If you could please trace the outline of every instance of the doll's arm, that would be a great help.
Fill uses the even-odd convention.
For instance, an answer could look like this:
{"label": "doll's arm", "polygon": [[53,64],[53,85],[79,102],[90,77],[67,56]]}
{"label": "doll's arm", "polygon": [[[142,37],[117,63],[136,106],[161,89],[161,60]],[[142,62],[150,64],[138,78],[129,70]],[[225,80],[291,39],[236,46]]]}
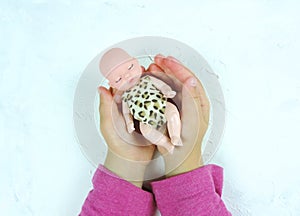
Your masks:
{"label": "doll's arm", "polygon": [[167,98],[171,98],[175,97],[176,93],[176,92],[171,89],[171,87],[161,80],[156,78],[152,76],[149,76],[152,82],[158,90],[159,89]]}
{"label": "doll's arm", "polygon": [[120,104],[122,101],[122,95],[124,92],[119,90],[115,92],[114,95],[114,99],[116,102],[116,103]]}
{"label": "doll's arm", "polygon": [[131,114],[127,103],[123,101],[122,102],[122,110],[126,125],[128,132],[131,133],[135,130],[133,120],[133,118]]}

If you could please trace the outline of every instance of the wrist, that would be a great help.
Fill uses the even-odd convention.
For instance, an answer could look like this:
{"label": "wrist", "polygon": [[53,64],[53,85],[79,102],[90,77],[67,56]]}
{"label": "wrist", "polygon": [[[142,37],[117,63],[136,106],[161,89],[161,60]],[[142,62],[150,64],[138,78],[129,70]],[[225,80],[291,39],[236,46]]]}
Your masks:
{"label": "wrist", "polygon": [[182,163],[178,164],[174,168],[174,163],[165,160],[165,174],[167,178],[170,177],[188,172],[189,172],[203,166],[203,163],[201,155],[201,149],[196,148],[197,150],[192,151],[188,156],[188,157],[183,160]]}
{"label": "wrist", "polygon": [[166,173],[166,177],[168,177],[166,178],[178,175],[189,172],[196,169],[201,167],[202,166],[203,166],[202,160],[201,162],[196,163],[198,162],[189,163],[191,162],[186,162],[182,164],[178,167]]}
{"label": "wrist", "polygon": [[117,155],[109,150],[108,151],[107,156],[104,165],[106,168],[121,178],[131,183],[136,186],[141,188],[141,187],[143,183],[145,171],[147,165],[143,162],[137,161],[131,161],[118,155]]}

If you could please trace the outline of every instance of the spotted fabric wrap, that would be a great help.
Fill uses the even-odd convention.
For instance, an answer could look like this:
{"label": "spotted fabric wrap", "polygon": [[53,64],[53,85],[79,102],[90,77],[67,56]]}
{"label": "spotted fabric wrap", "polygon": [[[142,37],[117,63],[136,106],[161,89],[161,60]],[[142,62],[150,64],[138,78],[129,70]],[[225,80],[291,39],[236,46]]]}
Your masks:
{"label": "spotted fabric wrap", "polygon": [[154,85],[151,80],[150,76],[143,76],[140,80],[135,86],[123,93],[122,98],[123,102],[127,103],[130,111],[134,118],[139,121],[152,126],[157,129],[166,123],[165,111],[167,99]]}

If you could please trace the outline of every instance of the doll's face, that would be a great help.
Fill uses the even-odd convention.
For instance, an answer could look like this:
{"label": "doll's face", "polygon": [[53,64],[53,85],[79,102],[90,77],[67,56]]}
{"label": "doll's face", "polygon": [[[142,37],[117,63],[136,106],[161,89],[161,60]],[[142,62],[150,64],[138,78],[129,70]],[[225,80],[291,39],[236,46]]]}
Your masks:
{"label": "doll's face", "polygon": [[107,77],[110,86],[119,90],[125,91],[129,89],[135,85],[141,77],[142,71],[141,67],[136,59],[132,58],[134,59],[127,61],[124,63],[118,66],[109,73]]}

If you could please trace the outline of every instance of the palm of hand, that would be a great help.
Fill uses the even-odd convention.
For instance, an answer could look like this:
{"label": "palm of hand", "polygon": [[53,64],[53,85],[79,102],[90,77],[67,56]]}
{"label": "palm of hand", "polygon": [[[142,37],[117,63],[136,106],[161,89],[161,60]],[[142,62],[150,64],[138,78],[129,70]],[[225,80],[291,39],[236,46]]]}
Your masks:
{"label": "palm of hand", "polygon": [[154,151],[155,147],[145,139],[142,135],[135,132],[129,133],[126,126],[125,121],[120,111],[120,109],[113,99],[111,94],[109,91],[110,109],[108,110],[100,110],[100,119],[103,118],[100,125],[102,134],[110,150],[115,154],[124,159],[135,161],[140,161],[149,162],[152,158]]}
{"label": "palm of hand", "polygon": [[[184,145],[179,148],[175,148],[173,155],[167,154],[163,148],[157,148],[164,155],[166,174],[170,176],[174,175],[194,169],[202,165],[201,146],[203,139],[208,127],[209,117],[209,101],[201,83],[194,75],[191,71],[182,65],[178,61],[171,57],[164,58],[164,57],[158,55],[155,59],[155,64],[150,65],[150,71],[170,85],[177,93],[176,97],[173,98],[179,109],[181,114],[181,119],[182,125],[181,136]],[[158,71],[164,72],[162,74]]]}

